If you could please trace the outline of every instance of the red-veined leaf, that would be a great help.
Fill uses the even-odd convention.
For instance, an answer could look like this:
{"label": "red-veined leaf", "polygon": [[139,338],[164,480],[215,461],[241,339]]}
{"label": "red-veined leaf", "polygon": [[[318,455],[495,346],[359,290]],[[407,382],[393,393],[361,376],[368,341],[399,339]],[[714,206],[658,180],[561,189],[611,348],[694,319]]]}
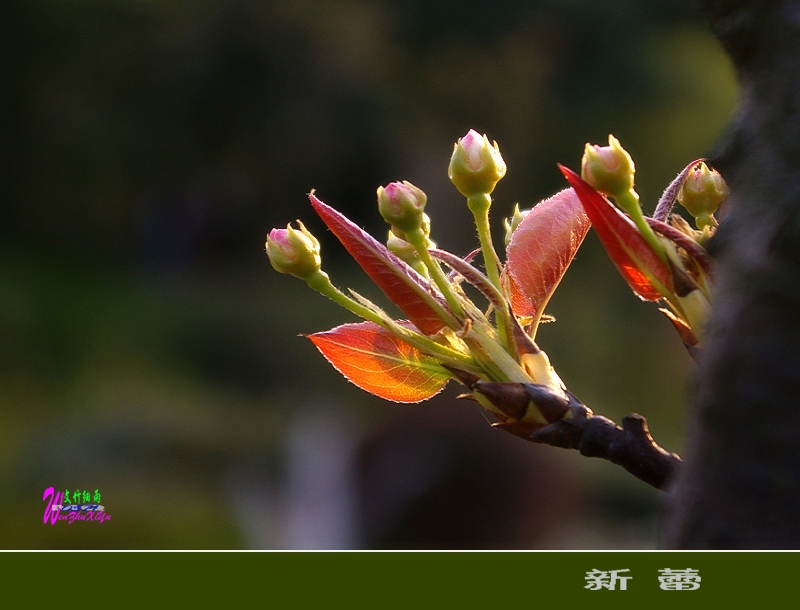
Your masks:
{"label": "red-veined leaf", "polygon": [[510,295],[512,309],[517,316],[539,316],[562,278],[586,235],[591,224],[574,190],[570,188],[560,192],[536,205],[525,217],[514,232],[507,249],[506,282]]}
{"label": "red-veined leaf", "polygon": [[311,334],[309,338],[330,363],[351,382],[365,391],[387,400],[403,403],[413,403],[423,401],[437,394],[445,385],[452,375],[437,362],[435,358],[426,355],[379,326],[371,322],[341,325],[328,331]]}
{"label": "red-veined leaf", "polygon": [[[350,254],[393,303],[424,333],[428,335],[435,334],[446,325],[437,311],[452,316],[442,295],[431,286],[430,282],[391,252],[387,248],[340,213],[317,198],[312,192],[309,196],[313,207],[332,232],[340,241]],[[457,323],[453,317],[453,324],[457,327]]]}
{"label": "red-veined leaf", "polygon": [[653,282],[657,282],[666,290],[671,291],[673,284],[672,272],[666,263],[655,253],[636,227],[632,220],[569,168],[559,165],[560,169],[577,194],[599,237],[607,253],[635,294],[644,300],[657,300],[665,296]]}

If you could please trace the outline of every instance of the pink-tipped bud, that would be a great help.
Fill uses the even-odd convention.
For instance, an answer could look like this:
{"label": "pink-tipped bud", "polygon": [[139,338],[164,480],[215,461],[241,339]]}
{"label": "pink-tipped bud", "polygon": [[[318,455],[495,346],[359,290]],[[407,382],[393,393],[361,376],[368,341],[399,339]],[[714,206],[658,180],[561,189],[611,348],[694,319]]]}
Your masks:
{"label": "pink-tipped bud", "polygon": [[723,200],[727,197],[729,190],[722,176],[715,170],[709,168],[702,161],[696,168],[689,172],[677,196],[679,201],[696,220],[699,229],[716,226],[713,215]]}
{"label": "pink-tipped bud", "polygon": [[459,139],[455,146],[448,169],[448,176],[459,191],[466,197],[479,194],[490,194],[506,172],[506,165],[501,155],[496,142],[490,143],[486,135],[481,136],[475,130],[470,130],[467,135]]}
{"label": "pink-tipped bud", "polygon": [[613,135],[609,135],[609,146],[586,144],[581,166],[581,177],[589,184],[598,191],[617,198],[626,193],[633,191],[635,167],[633,160],[627,151],[621,147],[620,143]]}
{"label": "pink-tipped bud", "polygon": [[382,217],[387,223],[403,232],[410,232],[418,229],[422,226],[427,196],[423,191],[407,181],[393,182],[384,187],[382,186],[377,188],[378,207]]}
{"label": "pink-tipped bud", "polygon": [[316,238],[306,229],[302,222],[298,221],[299,231],[288,225],[286,229],[272,229],[266,239],[266,250],[270,261],[274,269],[279,272],[293,275],[301,279],[307,279],[316,273],[321,268],[320,245]]}

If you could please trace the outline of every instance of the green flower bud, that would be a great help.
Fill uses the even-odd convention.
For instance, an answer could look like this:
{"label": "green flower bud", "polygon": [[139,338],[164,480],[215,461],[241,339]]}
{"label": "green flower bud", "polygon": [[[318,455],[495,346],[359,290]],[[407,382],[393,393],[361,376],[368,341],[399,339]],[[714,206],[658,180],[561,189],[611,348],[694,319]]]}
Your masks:
{"label": "green flower bud", "polygon": [[298,221],[299,231],[288,225],[286,229],[272,229],[266,239],[266,250],[270,261],[274,269],[281,273],[290,274],[301,279],[307,279],[319,271],[321,266],[320,245],[316,238],[306,229],[302,222]]}
{"label": "green flower bud", "polygon": [[518,204],[515,204],[513,215],[509,218],[504,220],[505,236],[505,245],[508,246],[510,242],[513,233],[528,214],[530,210],[521,211]]}
{"label": "green flower bud", "polygon": [[701,163],[689,173],[679,191],[677,197],[679,201],[696,220],[699,229],[717,226],[713,215],[722,201],[727,197],[729,190],[722,176],[716,171],[708,168],[705,163]]}
{"label": "green flower bud", "polygon": [[628,152],[623,149],[618,141],[613,135],[609,135],[609,146],[602,146],[586,144],[581,166],[581,176],[586,182],[599,191],[617,198],[626,193],[633,192],[635,167],[632,159]]}
{"label": "green flower bud", "polygon": [[466,197],[481,194],[488,195],[493,191],[496,185],[506,172],[506,165],[500,153],[497,143],[490,144],[486,135],[481,136],[475,130],[470,130],[467,135],[457,141],[451,158],[448,170],[448,176],[459,191]]}
{"label": "green flower bud", "polygon": [[397,236],[391,231],[389,230],[387,242],[386,241],[387,248],[401,259],[410,264],[413,259],[418,259],[418,255],[413,245]]}
{"label": "green flower bud", "polygon": [[427,198],[424,192],[409,182],[404,181],[391,183],[385,187],[378,187],[377,192],[379,210],[384,220],[393,227],[404,232],[411,232],[421,227]]}
{"label": "green flower bud", "polygon": [[[421,260],[417,251],[413,245],[396,235],[393,231],[389,231],[386,245],[388,249],[421,274],[428,278],[428,271],[424,264]],[[428,240],[429,248],[435,248],[436,244]]]}

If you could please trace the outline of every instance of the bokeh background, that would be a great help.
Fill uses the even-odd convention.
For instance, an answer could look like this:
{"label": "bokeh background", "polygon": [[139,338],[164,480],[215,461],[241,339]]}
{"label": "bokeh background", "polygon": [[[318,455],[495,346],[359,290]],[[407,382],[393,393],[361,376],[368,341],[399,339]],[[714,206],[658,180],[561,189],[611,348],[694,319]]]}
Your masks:
{"label": "bokeh background", "polygon": [[[477,244],[469,213],[445,174],[453,142],[473,127],[498,141],[510,171],[497,190],[491,215],[497,228],[518,201],[525,208],[565,186],[555,163],[577,167],[585,141],[601,143],[613,132],[634,157],[644,207],[650,211],[665,185],[688,161],[707,154],[736,104],[733,72],[698,10],[688,3],[663,0],[400,0],[62,0],[25,0],[1,8],[2,90],[0,149],[0,546],[9,549],[107,548],[112,549],[648,549],[657,547],[662,495],[611,464],[497,433],[474,403],[456,400],[457,386],[421,405],[391,405],[357,390],[332,370],[302,334],[326,329],[355,319],[293,278],[274,273],[263,251],[267,230],[299,218],[322,240],[324,265],[336,283],[380,301],[380,296],[316,218],[304,195],[311,189],[379,237],[386,230],[374,206],[375,188],[394,180],[408,179],[428,192],[434,239],[442,247],[463,255]],[[631,410],[645,414],[659,443],[680,452],[691,363],[665,318],[632,296],[591,233],[549,307],[557,322],[540,329],[539,341],[571,390],[596,411],[618,420]],[[47,488],[99,491],[111,522],[43,525],[42,492]]]}

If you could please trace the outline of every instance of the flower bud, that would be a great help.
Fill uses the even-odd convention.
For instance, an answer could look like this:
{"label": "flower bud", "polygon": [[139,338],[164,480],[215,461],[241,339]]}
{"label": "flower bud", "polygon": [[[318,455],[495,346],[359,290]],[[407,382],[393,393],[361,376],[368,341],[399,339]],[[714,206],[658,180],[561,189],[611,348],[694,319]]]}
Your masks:
{"label": "flower bud", "polygon": [[316,273],[321,268],[320,245],[316,238],[306,229],[302,222],[298,221],[299,231],[288,225],[286,229],[272,229],[267,237],[266,244],[267,254],[274,269],[279,272],[293,275],[301,279],[307,279]]}
{"label": "flower bud", "polygon": [[729,190],[723,178],[717,171],[709,169],[702,161],[696,168],[689,172],[676,197],[679,201],[696,220],[699,229],[716,226],[716,222],[713,218],[714,213],[722,201],[727,197]]}
{"label": "flower bud", "polygon": [[586,144],[581,167],[581,177],[594,188],[599,191],[617,198],[624,193],[633,192],[635,167],[632,159],[628,152],[623,149],[618,141],[613,135],[609,135],[609,146],[602,146]]}
{"label": "flower bud", "polygon": [[[388,249],[422,275],[427,277],[428,273],[427,269],[421,260],[417,251],[413,245],[396,235],[393,231],[389,231],[386,244]],[[429,247],[435,248],[436,244],[428,240]]]}
{"label": "flower bud", "polygon": [[410,232],[422,226],[424,211],[427,199],[426,195],[423,191],[407,181],[391,183],[385,187],[378,187],[377,192],[379,210],[384,220],[393,227],[404,232]]}
{"label": "flower bud", "polygon": [[394,234],[392,231],[389,231],[386,244],[388,249],[396,255],[402,260],[409,263],[418,257],[416,250],[413,245]]}
{"label": "flower bud", "polygon": [[516,203],[512,217],[504,220],[505,236],[505,245],[508,246],[510,242],[513,233],[528,214],[530,210],[521,211]]}
{"label": "flower bud", "polygon": [[490,144],[486,135],[481,136],[475,130],[470,130],[465,137],[459,139],[455,146],[448,169],[448,176],[459,191],[466,197],[478,194],[490,194],[494,189],[497,183],[506,174],[506,165],[500,153],[497,143]]}

